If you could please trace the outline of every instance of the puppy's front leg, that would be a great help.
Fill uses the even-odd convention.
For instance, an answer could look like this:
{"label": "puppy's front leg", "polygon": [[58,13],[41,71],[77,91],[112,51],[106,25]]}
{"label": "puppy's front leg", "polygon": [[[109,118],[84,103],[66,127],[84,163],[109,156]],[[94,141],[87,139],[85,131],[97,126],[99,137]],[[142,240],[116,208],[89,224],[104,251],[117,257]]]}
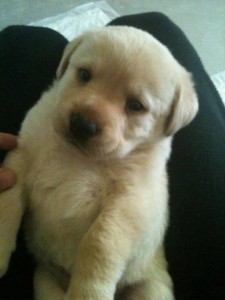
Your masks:
{"label": "puppy's front leg", "polygon": [[16,238],[17,234],[25,207],[25,203],[22,195],[23,193],[23,186],[22,182],[24,175],[25,165],[22,169],[20,168],[21,164],[26,164],[26,160],[21,156],[18,150],[16,150],[12,153],[10,153],[10,158],[7,157],[7,161],[6,166],[12,169],[16,172],[17,176],[17,182],[15,186],[5,191],[0,194],[0,278],[4,275],[7,270],[10,258],[12,253],[15,249],[16,245]]}
{"label": "puppy's front leg", "polygon": [[138,237],[139,227],[134,221],[134,216],[129,208],[126,207],[122,208],[118,205],[103,210],[82,240],[80,245],[78,255],[76,258],[73,272],[69,288],[64,300],[113,300],[117,283],[121,277],[128,261],[131,256],[132,250]]}

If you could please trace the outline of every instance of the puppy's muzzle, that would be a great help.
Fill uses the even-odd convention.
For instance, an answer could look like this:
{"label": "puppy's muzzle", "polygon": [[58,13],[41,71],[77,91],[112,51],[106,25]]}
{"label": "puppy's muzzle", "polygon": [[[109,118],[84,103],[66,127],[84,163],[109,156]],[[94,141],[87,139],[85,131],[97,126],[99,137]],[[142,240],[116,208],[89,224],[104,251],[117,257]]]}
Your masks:
{"label": "puppy's muzzle", "polygon": [[98,125],[94,122],[88,119],[87,117],[80,113],[73,113],[70,118],[69,129],[71,138],[80,144],[85,145],[89,140],[93,138],[100,133],[100,129]]}

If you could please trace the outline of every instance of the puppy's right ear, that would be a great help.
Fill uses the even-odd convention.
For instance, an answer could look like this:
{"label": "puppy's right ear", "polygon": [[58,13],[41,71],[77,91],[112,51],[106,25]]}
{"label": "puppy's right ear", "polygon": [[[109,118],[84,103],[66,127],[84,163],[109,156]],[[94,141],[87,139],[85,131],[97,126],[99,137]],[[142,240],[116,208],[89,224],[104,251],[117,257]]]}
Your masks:
{"label": "puppy's right ear", "polygon": [[57,79],[60,79],[64,74],[69,64],[71,55],[72,55],[77,48],[81,43],[82,41],[82,37],[78,37],[73,41],[68,44],[65,49],[61,60],[56,73]]}
{"label": "puppy's right ear", "polygon": [[178,130],[187,125],[191,122],[197,113],[198,109],[198,101],[196,93],[194,89],[190,74],[185,71],[180,76],[180,81],[177,85],[175,92],[174,99],[171,112],[167,121],[165,132],[165,136],[170,136],[176,133]]}

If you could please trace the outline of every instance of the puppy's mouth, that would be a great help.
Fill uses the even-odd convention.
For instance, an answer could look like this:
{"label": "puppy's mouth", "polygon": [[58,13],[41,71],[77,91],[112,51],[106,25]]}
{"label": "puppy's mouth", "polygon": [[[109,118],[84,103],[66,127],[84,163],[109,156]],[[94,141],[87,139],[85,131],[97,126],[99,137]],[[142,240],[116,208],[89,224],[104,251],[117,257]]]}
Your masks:
{"label": "puppy's mouth", "polygon": [[82,142],[76,139],[69,134],[66,137],[66,142],[72,146],[72,147],[77,149],[83,153],[83,154],[90,155],[89,150],[88,152],[89,147],[87,142],[82,141]]}

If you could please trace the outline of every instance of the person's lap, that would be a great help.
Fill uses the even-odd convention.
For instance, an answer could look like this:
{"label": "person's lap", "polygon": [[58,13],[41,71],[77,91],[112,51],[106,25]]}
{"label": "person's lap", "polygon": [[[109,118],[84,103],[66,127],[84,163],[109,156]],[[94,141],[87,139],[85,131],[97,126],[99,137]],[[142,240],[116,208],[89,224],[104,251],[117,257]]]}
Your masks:
{"label": "person's lap", "polygon": [[[225,269],[224,251],[225,247],[225,124],[225,109],[197,54],[180,29],[162,14],[154,13],[147,13],[141,15],[122,17],[115,20],[110,24],[117,25],[128,25],[138,27],[151,33],[171,50],[173,54],[182,65],[192,73],[199,99],[200,107],[199,113],[194,122],[177,134],[174,140],[172,156],[169,163],[170,191],[170,224],[166,239],[166,252],[175,286],[177,299],[225,299],[225,291],[223,273]],[[11,27],[0,33],[0,131],[17,134],[25,113],[38,99],[42,91],[48,87],[52,81],[54,74],[67,41],[57,33],[48,29],[25,27]],[[4,296],[6,300],[13,299],[31,299],[32,266],[31,259],[27,259],[27,255],[20,237],[18,249],[13,259],[9,273],[0,283],[0,298]],[[3,151],[0,158],[4,157]]]}

